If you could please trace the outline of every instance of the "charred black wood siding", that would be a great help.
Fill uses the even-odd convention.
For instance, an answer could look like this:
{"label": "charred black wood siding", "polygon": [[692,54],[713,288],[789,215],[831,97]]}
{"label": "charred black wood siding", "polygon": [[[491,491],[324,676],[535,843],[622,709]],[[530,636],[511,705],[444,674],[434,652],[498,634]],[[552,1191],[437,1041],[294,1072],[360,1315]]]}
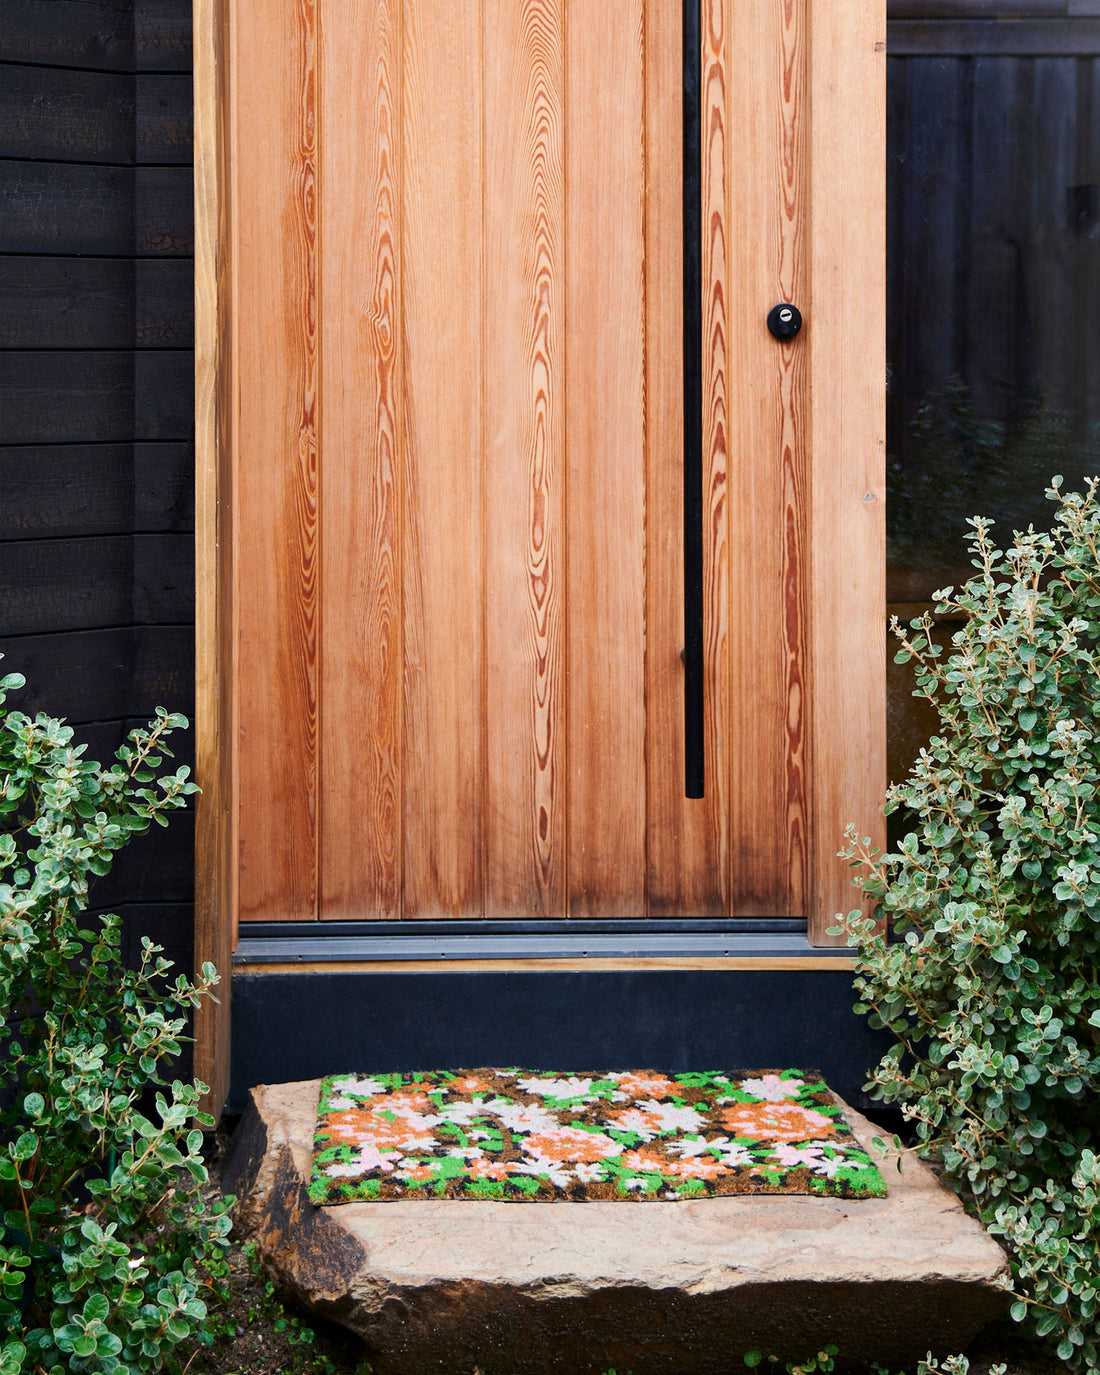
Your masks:
{"label": "charred black wood siding", "polygon": [[[17,705],[68,718],[94,758],[108,759],[128,730],[160,705],[190,713],[193,703],[193,273],[191,25],[189,0],[0,0],[0,456],[0,644],[5,670],[19,670],[29,679]],[[148,933],[186,968],[191,962],[193,878],[191,817],[182,817],[135,843],[96,890],[95,905],[122,911],[130,953]],[[176,757],[190,763],[191,740],[185,739]]]}

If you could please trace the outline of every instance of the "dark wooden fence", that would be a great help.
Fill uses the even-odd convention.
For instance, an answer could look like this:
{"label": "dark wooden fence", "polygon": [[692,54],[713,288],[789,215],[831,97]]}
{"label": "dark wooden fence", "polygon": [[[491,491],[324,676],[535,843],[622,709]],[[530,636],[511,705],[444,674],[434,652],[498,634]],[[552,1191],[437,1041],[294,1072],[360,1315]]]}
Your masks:
{"label": "dark wooden fence", "polygon": [[[0,644],[5,670],[24,672],[29,682],[17,705],[68,718],[94,758],[108,759],[128,729],[161,705],[189,713],[193,699],[193,394],[191,45],[190,0],[4,0],[0,4],[0,534]],[[190,964],[193,830],[189,814],[135,842],[95,891],[95,904],[123,912],[130,949],[147,932],[184,965]],[[193,748],[185,739],[177,755],[188,762]]]}

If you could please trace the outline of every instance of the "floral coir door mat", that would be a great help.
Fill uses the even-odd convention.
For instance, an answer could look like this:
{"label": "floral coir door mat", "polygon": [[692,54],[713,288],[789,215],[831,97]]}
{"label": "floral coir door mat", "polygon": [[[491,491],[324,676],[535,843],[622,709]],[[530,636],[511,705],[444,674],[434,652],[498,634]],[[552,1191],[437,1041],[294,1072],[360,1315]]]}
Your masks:
{"label": "floral coir door mat", "polygon": [[310,1197],[315,1204],[442,1198],[524,1202],[674,1200],[746,1193],[824,1194],[852,1198],[885,1196],[884,1180],[843,1119],[840,1106],[818,1075],[798,1070],[664,1074],[651,1071],[557,1074],[511,1069],[480,1069],[454,1072],[330,1076],[322,1081]]}

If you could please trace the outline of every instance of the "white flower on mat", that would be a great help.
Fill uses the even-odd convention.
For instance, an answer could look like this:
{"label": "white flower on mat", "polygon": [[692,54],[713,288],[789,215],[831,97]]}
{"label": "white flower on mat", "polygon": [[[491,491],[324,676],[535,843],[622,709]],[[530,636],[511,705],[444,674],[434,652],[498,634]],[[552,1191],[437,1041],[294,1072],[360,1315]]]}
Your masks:
{"label": "white flower on mat", "polygon": [[798,1079],[789,1079],[783,1080],[776,1074],[767,1074],[758,1078],[752,1077],[742,1080],[739,1085],[740,1090],[759,1100],[770,1102],[780,1102],[796,1096],[805,1086],[805,1081]]}
{"label": "white flower on mat", "polygon": [[327,1102],[326,1111],[343,1111],[358,1108],[360,1105],[356,1100],[340,1096],[331,1096]]}
{"label": "white flower on mat", "polygon": [[562,1079],[542,1079],[532,1078],[518,1080],[518,1087],[523,1091],[534,1095],[564,1099],[577,1099],[591,1094],[593,1079],[587,1078],[570,1077]]}
{"label": "white flower on mat", "polygon": [[693,1136],[687,1136],[668,1142],[667,1147],[668,1151],[685,1159],[698,1157],[716,1147],[721,1147],[730,1145],[728,1137],[718,1137],[709,1142],[701,1133]]}
{"label": "white flower on mat", "polygon": [[582,1162],[574,1163],[573,1172],[577,1180],[584,1183],[599,1181],[603,1176],[603,1166],[601,1162]]}
{"label": "white flower on mat", "polygon": [[809,1168],[812,1172],[833,1178],[840,1167],[848,1162],[825,1158],[823,1154],[823,1147],[815,1145],[797,1147],[784,1143],[776,1145],[769,1156],[785,1169],[803,1166]]}
{"label": "white flower on mat", "polygon": [[543,1158],[537,1158],[531,1162],[510,1162],[510,1169],[513,1173],[524,1174],[547,1179],[558,1187],[567,1188],[571,1181],[571,1175],[568,1167],[558,1162]]}
{"label": "white flower on mat", "polygon": [[387,1172],[394,1170],[395,1158],[394,1154],[384,1154],[371,1145],[365,1145],[349,1163],[331,1162],[324,1167],[324,1173],[332,1177],[355,1177],[372,1170]]}
{"label": "white flower on mat", "polygon": [[374,1096],[386,1093],[386,1085],[370,1078],[358,1079],[353,1076],[347,1076],[332,1081],[333,1088],[343,1095],[353,1095],[358,1098]]}
{"label": "white flower on mat", "polygon": [[632,1190],[645,1192],[648,1188],[648,1182],[645,1178],[635,1177],[625,1181],[625,1187]]}
{"label": "white flower on mat", "polygon": [[743,1165],[750,1165],[754,1163],[754,1158],[751,1151],[746,1147],[726,1140],[719,1150],[719,1158],[722,1164],[732,1168]]}
{"label": "white flower on mat", "polygon": [[432,1128],[437,1126],[444,1120],[439,1114],[420,1114],[413,1112],[402,1112],[395,1114],[398,1121],[410,1131],[423,1132],[430,1132]]}
{"label": "white flower on mat", "polygon": [[469,1145],[465,1146],[457,1145],[447,1149],[446,1153],[449,1157],[467,1159],[467,1160],[483,1158],[484,1152],[480,1147]]}
{"label": "white flower on mat", "polygon": [[638,1103],[638,1109],[648,1119],[649,1125],[662,1132],[673,1131],[698,1131],[704,1122],[704,1117],[693,1108],[651,1099]]}
{"label": "white flower on mat", "polygon": [[440,1111],[440,1120],[465,1125],[476,1119],[485,1117],[490,1110],[483,1101],[458,1100],[444,1104]]}
{"label": "white flower on mat", "polygon": [[659,1122],[649,1114],[641,1111],[635,1107],[618,1113],[614,1116],[613,1123],[615,1127],[635,1134],[647,1143],[651,1140],[661,1131]]}
{"label": "white flower on mat", "polygon": [[558,1119],[554,1113],[542,1107],[515,1103],[499,1097],[484,1104],[485,1112],[490,1113],[511,1131],[533,1133],[559,1126]]}

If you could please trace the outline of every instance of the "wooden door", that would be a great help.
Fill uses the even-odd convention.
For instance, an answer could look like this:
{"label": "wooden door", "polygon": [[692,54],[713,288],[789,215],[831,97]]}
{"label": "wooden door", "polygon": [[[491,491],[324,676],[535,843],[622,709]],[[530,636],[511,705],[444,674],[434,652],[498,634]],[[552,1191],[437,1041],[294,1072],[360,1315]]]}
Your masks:
{"label": "wooden door", "polygon": [[[701,43],[705,797],[684,797],[682,13],[671,0],[231,0],[213,15],[215,70],[221,249],[210,336],[217,362],[209,382],[209,539],[221,524],[203,625],[224,686],[200,749],[221,789],[206,805],[220,828],[221,906],[248,920],[486,917],[806,916],[819,940],[837,907],[854,905],[836,852],[847,821],[875,834],[883,784],[881,5],[860,0],[704,0]],[[793,343],[773,340],[763,322],[778,300],[798,303],[807,323]]]}

